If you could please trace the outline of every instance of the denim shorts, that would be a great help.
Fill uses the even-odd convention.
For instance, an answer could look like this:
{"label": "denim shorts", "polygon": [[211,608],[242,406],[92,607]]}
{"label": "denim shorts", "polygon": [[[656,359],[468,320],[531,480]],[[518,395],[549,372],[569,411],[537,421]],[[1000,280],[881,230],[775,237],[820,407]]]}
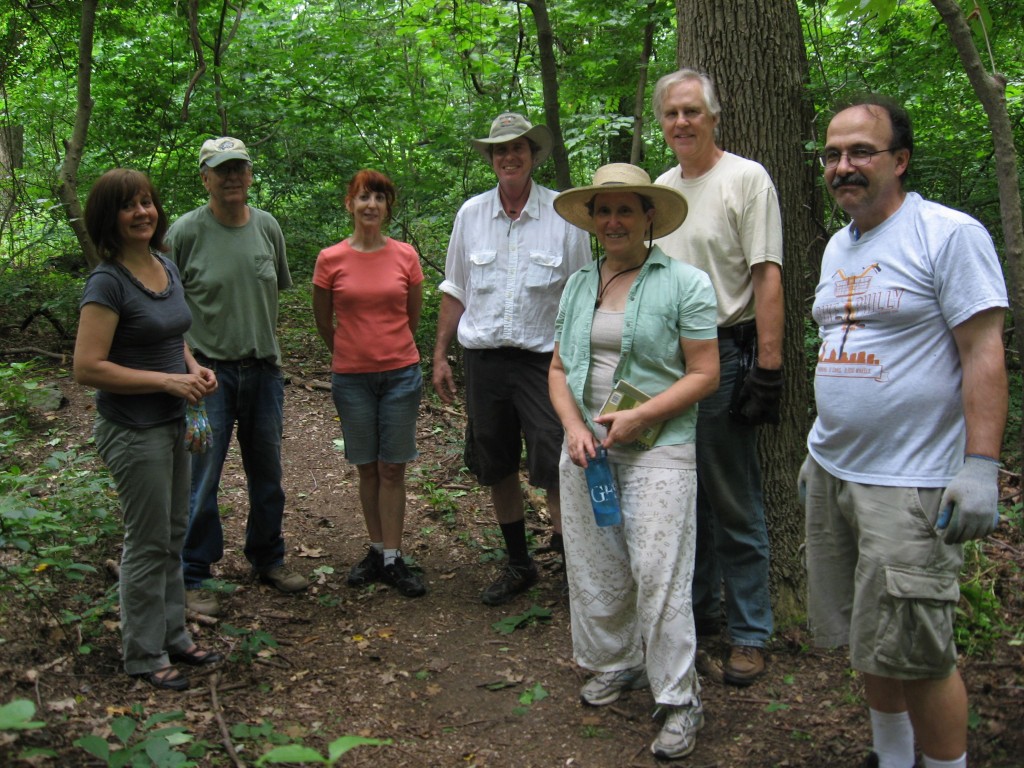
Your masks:
{"label": "denim shorts", "polygon": [[357,466],[377,462],[404,464],[417,458],[416,435],[418,411],[423,389],[422,374],[418,363],[403,368],[381,372],[332,375],[332,395],[341,423],[345,444],[346,459]]}
{"label": "denim shorts", "polygon": [[807,515],[808,617],[818,646],[850,645],[851,666],[858,671],[894,679],[944,679],[955,669],[957,654],[953,634],[954,613],[959,597],[958,576],[962,563],[962,546],[945,544],[935,525],[943,489],[867,485],[838,479],[810,459],[807,483]]}

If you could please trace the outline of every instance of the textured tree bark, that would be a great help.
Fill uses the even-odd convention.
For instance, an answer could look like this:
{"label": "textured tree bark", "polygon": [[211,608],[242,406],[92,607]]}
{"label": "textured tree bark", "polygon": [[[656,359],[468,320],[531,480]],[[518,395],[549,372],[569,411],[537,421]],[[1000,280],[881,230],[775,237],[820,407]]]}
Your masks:
{"label": "textured tree bark", "polygon": [[805,575],[801,554],[804,537],[804,514],[796,495],[796,473],[806,454],[806,435],[814,413],[805,335],[825,237],[821,227],[822,199],[814,151],[814,111],[806,88],[808,68],[799,15],[794,0],[676,0],[678,39],[678,64],[704,71],[714,79],[722,106],[719,145],[724,149],[761,162],[772,176],[779,193],[784,232],[783,286],[786,305],[784,351],[785,385],[780,426],[762,426],[759,444],[763,471],[766,514],[772,549],[771,587],[777,626],[782,626],[803,614]]}

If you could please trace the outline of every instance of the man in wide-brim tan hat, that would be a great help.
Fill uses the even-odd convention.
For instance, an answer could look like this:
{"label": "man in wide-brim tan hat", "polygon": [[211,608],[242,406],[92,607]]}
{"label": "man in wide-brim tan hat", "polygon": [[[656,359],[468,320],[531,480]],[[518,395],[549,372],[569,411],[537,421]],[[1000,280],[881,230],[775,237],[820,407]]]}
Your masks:
{"label": "man in wide-brim tan hat", "polygon": [[[574,657],[578,665],[595,673],[579,691],[584,705],[609,705],[627,691],[647,687],[666,719],[650,748],[658,758],[677,759],[693,752],[704,717],[695,667],[696,635],[690,600],[696,541],[696,403],[716,390],[719,380],[715,292],[706,273],[668,257],[652,240],[676,230],[686,218],[688,205],[681,193],[652,183],[644,170],[624,163],[598,168],[592,184],[562,193],[553,203],[560,216],[596,235],[604,256],[571,276],[563,293],[555,326],[555,353],[549,377],[550,397],[564,427],[565,441],[560,463],[560,484]],[[618,492],[622,525],[597,527],[586,476],[588,464],[603,452]],[[605,408],[624,392],[637,403]]]}
{"label": "man in wide-brim tan hat", "polygon": [[552,355],[554,320],[561,292],[569,275],[592,260],[588,236],[556,215],[551,205],[556,193],[532,182],[532,172],[551,153],[552,137],[546,126],[534,126],[522,115],[508,111],[494,118],[488,136],[471,142],[497,175],[498,186],[465,202],[456,216],[448,249],[433,363],[432,385],[443,402],[450,403],[457,391],[447,354],[455,335],[464,349],[467,421],[465,463],[483,485],[488,485],[509,558],[503,572],[481,595],[485,605],[504,604],[536,583],[538,572],[528,550],[519,469],[525,439],[529,484],[545,489],[553,531],[551,548],[562,551],[557,465],[562,436],[561,427],[547,394],[547,373]]}

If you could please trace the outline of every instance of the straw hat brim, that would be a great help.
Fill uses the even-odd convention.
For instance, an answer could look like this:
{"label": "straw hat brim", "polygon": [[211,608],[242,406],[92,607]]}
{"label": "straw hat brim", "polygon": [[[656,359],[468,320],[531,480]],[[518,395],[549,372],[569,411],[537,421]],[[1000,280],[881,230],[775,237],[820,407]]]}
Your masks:
{"label": "straw hat brim", "polygon": [[555,210],[560,216],[581,229],[595,234],[594,223],[587,206],[590,200],[597,194],[631,192],[646,197],[652,202],[655,212],[652,224],[653,228],[652,235],[654,239],[662,237],[676,230],[684,221],[688,212],[688,205],[684,196],[677,191],[667,186],[655,184],[603,184],[574,188],[563,192],[554,199]]}
{"label": "straw hat brim", "polygon": [[533,141],[538,147],[534,165],[539,166],[550,156],[553,146],[553,139],[550,130],[544,125],[536,125],[521,134],[509,134],[492,138],[472,139],[472,145],[481,155],[489,166],[492,162],[491,149],[494,145],[510,142],[522,137]]}

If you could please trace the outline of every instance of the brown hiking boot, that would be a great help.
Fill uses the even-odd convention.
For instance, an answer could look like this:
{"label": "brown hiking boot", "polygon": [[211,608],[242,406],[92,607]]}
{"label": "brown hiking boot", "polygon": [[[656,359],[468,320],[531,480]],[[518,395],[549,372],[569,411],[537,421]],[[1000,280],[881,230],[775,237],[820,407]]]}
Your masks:
{"label": "brown hiking boot", "polygon": [[762,648],[741,645],[732,647],[730,656],[723,670],[723,677],[725,682],[736,686],[745,687],[752,683],[765,672],[765,661]]}

